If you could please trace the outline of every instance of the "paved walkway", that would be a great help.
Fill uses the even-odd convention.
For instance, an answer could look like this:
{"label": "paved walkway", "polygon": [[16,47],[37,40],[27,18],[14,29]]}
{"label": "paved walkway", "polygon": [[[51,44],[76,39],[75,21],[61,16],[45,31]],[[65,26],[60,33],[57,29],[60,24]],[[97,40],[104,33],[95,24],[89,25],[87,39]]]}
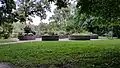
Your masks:
{"label": "paved walkway", "polygon": [[12,44],[21,43],[30,42],[41,41],[40,39],[35,39],[37,40],[31,40],[23,41],[19,41],[19,40],[15,42],[10,42],[0,43],[0,45]]}
{"label": "paved walkway", "polygon": [[[42,39],[40,38],[36,38],[36,40],[31,40],[23,41],[19,41],[20,40],[16,39],[18,41],[15,42],[10,42],[0,43],[0,45],[13,44],[19,43],[32,42],[38,41],[42,41]],[[59,39],[59,41],[71,41],[67,38],[63,39]],[[90,39],[93,40],[106,40],[104,39]],[[14,39],[15,39],[15,38],[14,37]]]}
{"label": "paved walkway", "polygon": [[[40,38],[36,38],[36,40],[31,40],[23,41],[19,41],[20,40],[16,39],[18,41],[15,42],[10,42],[0,43],[0,45],[13,44],[19,43],[32,42],[38,41],[42,41],[42,39]],[[70,41],[67,39],[61,39],[58,41]],[[15,41],[15,38],[14,39]]]}

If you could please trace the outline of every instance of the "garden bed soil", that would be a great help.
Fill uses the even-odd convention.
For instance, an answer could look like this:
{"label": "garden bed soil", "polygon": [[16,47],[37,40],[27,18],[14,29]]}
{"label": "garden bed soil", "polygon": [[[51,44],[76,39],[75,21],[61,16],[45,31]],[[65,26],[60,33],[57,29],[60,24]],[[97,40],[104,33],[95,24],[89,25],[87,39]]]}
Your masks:
{"label": "garden bed soil", "polygon": [[36,38],[41,38],[41,35],[36,35]]}
{"label": "garden bed soil", "polygon": [[70,35],[69,38],[69,40],[90,40],[90,35]]}
{"label": "garden bed soil", "polygon": [[18,38],[20,41],[25,40],[35,40],[36,38],[36,36],[34,35],[32,36],[18,36]]}
{"label": "garden bed soil", "polygon": [[59,39],[63,39],[68,38],[68,35],[61,35],[60,34]]}
{"label": "garden bed soil", "polygon": [[42,41],[58,41],[59,40],[59,36],[42,36]]}
{"label": "garden bed soil", "polygon": [[96,34],[92,34],[91,36],[90,34],[90,39],[98,39],[98,35]]}

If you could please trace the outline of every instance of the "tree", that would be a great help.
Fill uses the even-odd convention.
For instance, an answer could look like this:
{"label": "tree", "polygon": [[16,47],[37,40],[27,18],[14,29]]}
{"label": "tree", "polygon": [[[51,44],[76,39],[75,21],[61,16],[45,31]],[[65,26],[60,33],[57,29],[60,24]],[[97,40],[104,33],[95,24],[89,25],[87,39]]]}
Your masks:
{"label": "tree", "polygon": [[17,6],[18,6],[16,13],[19,15],[16,17],[19,21],[24,22],[28,21],[32,22],[31,16],[34,17],[34,16],[38,16],[42,19],[41,20],[46,18],[46,11],[50,11],[50,7],[49,4],[47,0],[18,0]]}
{"label": "tree", "polygon": [[[61,5],[59,6],[57,7],[60,8],[62,7],[60,6],[63,5],[63,7],[66,7],[67,3],[66,1],[58,0],[53,1],[55,0],[17,0],[16,5],[14,1],[15,0],[0,0],[0,4],[1,2],[2,6],[0,6],[0,27],[2,24],[2,27],[1,28],[5,26],[6,25],[8,25],[4,23],[11,23],[11,25],[9,24],[10,26],[8,27],[13,28],[12,25],[13,22],[15,21],[15,22],[19,21],[22,22],[26,22],[27,20],[32,21],[30,17],[31,16],[37,15],[38,16],[42,18],[40,19],[45,19],[46,17],[46,10],[49,10],[50,12],[50,5],[49,7],[50,2],[55,2],[57,6],[58,5]],[[13,10],[14,8],[15,10],[16,6],[17,4],[17,9],[14,13]],[[8,32],[12,32],[12,28],[11,30]],[[3,32],[2,33],[3,35]]]}
{"label": "tree", "polygon": [[0,27],[3,29],[0,33],[0,37],[7,38],[9,37],[12,32],[13,27],[12,24],[15,20],[15,15],[13,10],[15,10],[16,6],[14,0],[0,0],[0,5],[1,3],[0,10]]}
{"label": "tree", "polygon": [[11,23],[9,23],[5,22],[4,24],[2,23],[0,27],[2,28],[2,31],[0,31],[0,38],[2,38],[7,39],[10,35],[12,32],[13,27]]}
{"label": "tree", "polygon": [[[112,26],[113,28],[112,30],[118,30],[118,31],[113,32],[118,35],[116,36],[119,36],[119,32],[119,28],[115,28],[114,27],[116,25],[116,27],[119,27],[120,23],[119,25],[120,17],[120,12],[119,14],[120,10],[120,1],[118,0],[77,0],[77,14],[76,18],[78,18],[77,22],[78,20],[78,22],[80,21],[79,16],[82,14],[86,14],[85,17],[86,15],[86,20],[84,17],[84,21],[91,19],[91,17],[95,17],[97,19],[93,19],[93,21],[87,22],[89,27],[88,29],[94,29],[94,28],[98,30],[96,31],[101,31],[103,29],[109,31],[109,30]],[[117,23],[117,25],[115,24]]]}
{"label": "tree", "polygon": [[48,0],[48,2],[54,2],[56,4],[58,9],[64,8],[68,7],[70,3],[68,2],[71,0]]}
{"label": "tree", "polygon": [[46,23],[42,23],[42,22],[37,26],[37,30],[35,30],[39,32],[37,33],[42,35],[44,34],[48,31],[49,27],[48,29],[48,24]]}
{"label": "tree", "polygon": [[49,19],[52,20],[53,20],[58,23],[62,23],[61,22],[69,19],[71,14],[71,8],[70,7],[68,8],[55,9],[54,11],[54,15]]}
{"label": "tree", "polygon": [[[54,11],[54,15],[51,17],[50,18],[51,22],[49,23],[53,23],[51,24],[55,26],[61,31],[66,31],[66,27],[72,22],[68,21],[71,20],[73,17],[72,9],[73,10],[72,6],[73,8],[72,4],[71,5],[70,3],[68,7],[59,9],[57,7]],[[56,29],[56,28],[55,27],[55,29]]]}
{"label": "tree", "polygon": [[13,33],[24,33],[24,27],[26,26],[25,23],[23,23],[17,22],[16,24],[16,22],[14,23],[13,24],[14,30],[13,28]]}
{"label": "tree", "polygon": [[76,0],[78,1],[77,5],[78,9],[82,10],[78,13],[86,13],[86,14],[98,17],[98,16],[103,18],[104,19],[109,20],[107,21],[111,21],[113,20],[111,19],[116,20],[120,17],[120,12],[119,14],[120,10],[120,1],[118,0]]}

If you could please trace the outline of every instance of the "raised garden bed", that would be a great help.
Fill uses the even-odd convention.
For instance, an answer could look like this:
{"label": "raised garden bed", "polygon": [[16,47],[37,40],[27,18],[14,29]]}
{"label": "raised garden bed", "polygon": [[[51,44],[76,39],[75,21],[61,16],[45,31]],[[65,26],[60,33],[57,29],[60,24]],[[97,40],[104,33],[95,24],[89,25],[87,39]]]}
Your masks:
{"label": "raised garden bed", "polygon": [[60,35],[59,38],[60,39],[68,38],[68,35]]}
{"label": "raised garden bed", "polygon": [[98,39],[98,35],[96,34],[92,34],[91,36],[90,34],[90,39]]}
{"label": "raised garden bed", "polygon": [[35,40],[36,38],[36,36],[34,35],[32,36],[18,36],[18,39],[22,41],[23,40]]}
{"label": "raised garden bed", "polygon": [[90,40],[90,35],[71,35],[70,37],[69,35],[69,40]]}
{"label": "raised garden bed", "polygon": [[40,35],[36,35],[36,38],[41,38],[41,36]]}
{"label": "raised garden bed", "polygon": [[42,36],[42,41],[58,41],[59,40],[59,36]]}

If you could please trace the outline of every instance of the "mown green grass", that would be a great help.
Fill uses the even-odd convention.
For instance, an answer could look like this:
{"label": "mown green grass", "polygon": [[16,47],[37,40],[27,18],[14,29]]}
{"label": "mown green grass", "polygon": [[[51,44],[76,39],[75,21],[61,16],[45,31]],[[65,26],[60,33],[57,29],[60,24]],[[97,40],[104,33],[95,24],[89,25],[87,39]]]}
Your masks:
{"label": "mown green grass", "polygon": [[21,68],[40,68],[40,66],[49,66],[46,68],[120,68],[120,40],[102,40],[100,41],[58,41],[60,42],[56,41],[48,42],[50,41],[39,42],[35,42],[25,43],[15,44],[0,46],[0,61],[3,62],[7,62],[15,65],[16,67]]}

